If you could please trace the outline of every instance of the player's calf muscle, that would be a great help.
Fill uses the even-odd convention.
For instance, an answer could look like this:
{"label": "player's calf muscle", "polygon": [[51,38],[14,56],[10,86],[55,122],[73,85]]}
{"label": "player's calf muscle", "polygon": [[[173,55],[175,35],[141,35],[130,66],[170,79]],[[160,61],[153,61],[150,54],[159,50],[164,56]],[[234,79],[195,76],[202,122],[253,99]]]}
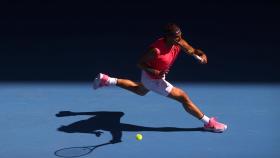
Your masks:
{"label": "player's calf muscle", "polygon": [[130,80],[124,79],[118,79],[117,82],[117,86],[121,87],[122,88],[126,89],[137,94],[141,96],[143,96],[148,92],[143,86],[141,83],[138,83]]}

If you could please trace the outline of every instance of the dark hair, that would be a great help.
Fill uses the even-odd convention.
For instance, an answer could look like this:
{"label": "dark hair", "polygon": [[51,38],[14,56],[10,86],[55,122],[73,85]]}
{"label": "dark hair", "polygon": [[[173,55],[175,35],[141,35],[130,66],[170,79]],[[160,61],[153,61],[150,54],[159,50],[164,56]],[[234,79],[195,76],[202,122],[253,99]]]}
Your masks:
{"label": "dark hair", "polygon": [[164,27],[164,31],[163,29],[164,36],[173,36],[181,33],[181,28],[180,30],[179,26],[174,23],[169,23]]}

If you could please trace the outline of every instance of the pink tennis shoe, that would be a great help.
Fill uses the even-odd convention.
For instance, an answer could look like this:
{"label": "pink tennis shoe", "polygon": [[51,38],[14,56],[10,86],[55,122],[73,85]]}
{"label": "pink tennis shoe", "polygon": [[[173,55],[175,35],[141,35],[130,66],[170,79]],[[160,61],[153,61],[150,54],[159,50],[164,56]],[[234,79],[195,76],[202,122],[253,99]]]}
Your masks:
{"label": "pink tennis shoe", "polygon": [[97,89],[105,86],[109,86],[109,81],[108,83],[109,79],[109,76],[105,74],[100,73],[95,77],[93,85],[94,90],[95,89]]}
{"label": "pink tennis shoe", "polygon": [[211,117],[209,123],[204,125],[204,129],[208,131],[219,133],[223,132],[227,129],[227,125],[226,125],[222,123],[218,122],[216,118],[212,117],[212,119]]}

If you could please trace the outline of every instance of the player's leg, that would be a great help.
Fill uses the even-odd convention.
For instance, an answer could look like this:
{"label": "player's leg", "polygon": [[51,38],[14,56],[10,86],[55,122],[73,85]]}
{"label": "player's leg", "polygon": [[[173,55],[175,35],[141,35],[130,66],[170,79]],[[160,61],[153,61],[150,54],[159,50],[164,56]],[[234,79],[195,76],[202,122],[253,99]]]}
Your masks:
{"label": "player's leg", "polygon": [[142,96],[146,95],[149,91],[149,90],[145,88],[143,84],[139,82],[135,82],[127,79],[117,79],[117,83],[116,85],[122,88],[130,91]]}
{"label": "player's leg", "polygon": [[181,103],[182,103],[183,106],[186,111],[191,114],[195,117],[199,119],[201,119],[204,115],[198,107],[193,103],[189,97],[184,91],[179,88],[175,87],[174,86],[168,95],[168,97],[178,101]]}
{"label": "player's leg", "polygon": [[169,92],[168,97],[178,101],[181,103],[186,111],[195,117],[201,120],[204,124],[204,129],[207,130],[215,132],[222,132],[226,130],[227,129],[227,125],[224,124],[217,121],[215,117],[210,118],[203,114],[201,110],[194,104],[186,93],[182,90],[180,88],[172,87],[171,91]]}
{"label": "player's leg", "polygon": [[119,79],[111,77],[105,74],[99,73],[96,77],[94,81],[93,88],[96,89],[106,86],[115,85],[124,89],[128,90],[137,94],[143,96],[149,92],[149,90],[144,87],[142,83],[136,82],[126,79]]}
{"label": "player's leg", "polygon": [[146,88],[161,95],[166,96],[175,100],[179,101],[183,106],[186,111],[195,117],[201,120],[204,124],[205,129],[208,130],[215,132],[222,132],[226,130],[227,126],[223,124],[218,122],[215,118],[209,118],[205,115],[202,112],[191,100],[188,96],[184,91],[180,89],[175,87],[163,78],[161,79],[152,79],[147,76],[144,71],[144,73],[142,73],[142,77],[141,81]]}
{"label": "player's leg", "polygon": [[197,118],[200,119],[203,117],[203,114],[197,107],[189,98],[186,93],[185,93],[180,89],[175,87],[163,78],[164,79],[157,79],[159,80],[150,79],[144,72],[142,75],[142,81],[145,87],[149,88],[148,89],[161,95],[169,97],[178,101],[184,105],[185,110]]}

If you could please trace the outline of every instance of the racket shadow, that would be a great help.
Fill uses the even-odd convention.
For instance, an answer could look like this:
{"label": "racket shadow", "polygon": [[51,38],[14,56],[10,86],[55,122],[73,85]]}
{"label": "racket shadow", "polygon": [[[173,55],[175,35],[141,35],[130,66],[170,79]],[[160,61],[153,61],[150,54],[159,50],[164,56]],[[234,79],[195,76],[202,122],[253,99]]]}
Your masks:
{"label": "racket shadow", "polygon": [[103,132],[99,131],[101,130],[110,132],[112,136],[112,141],[111,139],[110,143],[117,143],[121,142],[122,135],[123,131],[128,132],[146,131],[157,132],[178,132],[195,131],[199,131],[203,132],[206,131],[202,128],[204,127],[191,128],[187,128],[167,127],[148,127],[136,125],[131,124],[121,123],[121,119],[124,115],[124,113],[122,112],[101,111],[91,112],[77,112],[65,111],[61,111],[55,115],[58,117],[76,116],[81,115],[90,115],[91,117],[87,119],[83,120],[77,121],[68,125],[64,125],[58,128],[57,130],[61,132],[72,133],[85,133],[94,134],[98,137],[102,135]]}
{"label": "racket shadow", "polygon": [[113,143],[109,142],[107,143],[105,143],[93,146],[74,147],[63,148],[58,150],[54,152],[54,156],[55,155],[59,157],[71,158],[75,157],[79,157],[84,156],[89,154],[94,150],[99,147],[111,144]]}

